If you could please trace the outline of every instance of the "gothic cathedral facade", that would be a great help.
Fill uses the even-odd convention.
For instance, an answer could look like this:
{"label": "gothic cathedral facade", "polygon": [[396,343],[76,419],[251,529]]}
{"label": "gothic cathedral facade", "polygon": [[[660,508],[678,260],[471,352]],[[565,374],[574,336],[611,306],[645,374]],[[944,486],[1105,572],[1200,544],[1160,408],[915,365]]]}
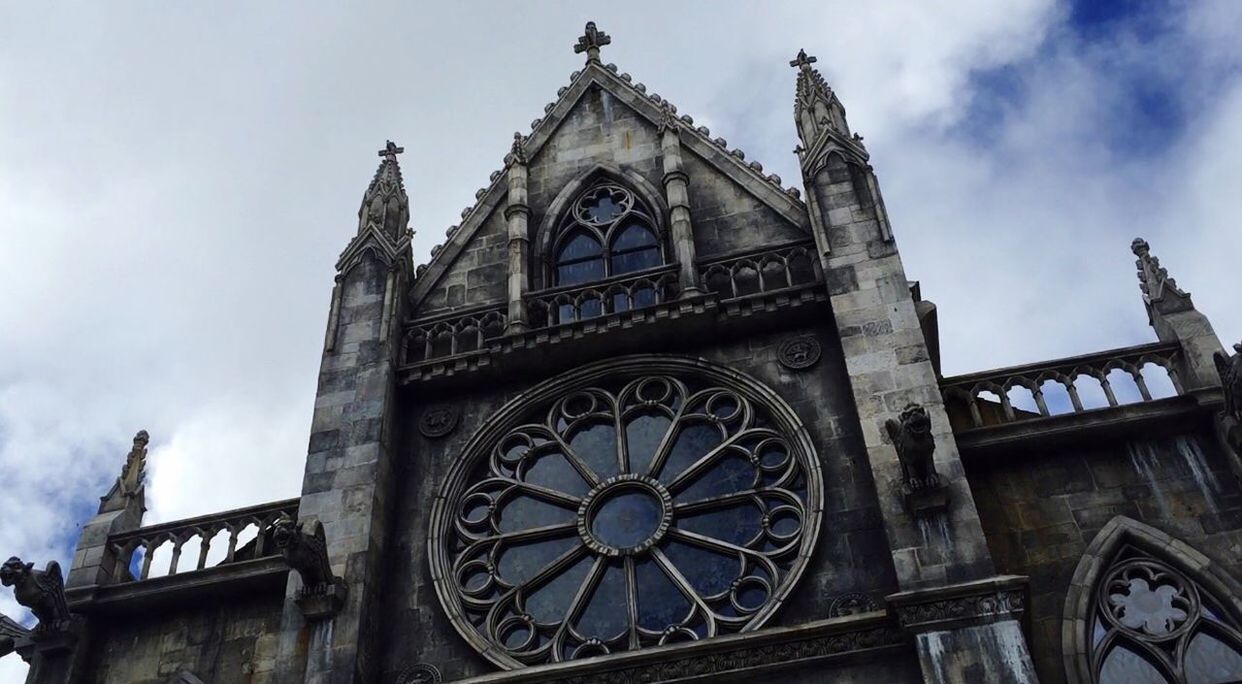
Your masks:
{"label": "gothic cathedral facade", "polygon": [[17,651],[35,683],[288,682],[382,684],[573,682],[1221,682],[1242,680],[1242,426],[1242,345],[1231,355],[1142,239],[1132,245],[1156,343],[954,377],[940,373],[936,310],[905,272],[874,170],[841,102],[804,52],[794,60],[800,182],[790,187],[599,56],[610,37],[589,23],[575,50],[587,60],[505,159],[425,264],[414,267],[398,147],[389,142],[363,200],[355,233],[336,266],[301,497],[188,520],[142,525],[147,434],[140,433],[116,483],[83,530],[69,571],[10,559],[0,576],[37,618],[34,628],[0,620],[0,654]]}

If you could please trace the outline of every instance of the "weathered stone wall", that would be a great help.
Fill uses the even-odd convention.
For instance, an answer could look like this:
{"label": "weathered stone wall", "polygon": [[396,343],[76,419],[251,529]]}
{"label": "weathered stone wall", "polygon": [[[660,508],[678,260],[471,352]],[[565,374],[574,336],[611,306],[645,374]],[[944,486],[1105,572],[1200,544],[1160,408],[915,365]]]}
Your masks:
{"label": "weathered stone wall", "polygon": [[690,210],[694,227],[695,247],[699,258],[807,239],[812,235],[791,224],[777,212],[737,184],[726,180],[692,152],[683,154],[685,170],[689,177]]}
{"label": "weathered stone wall", "polygon": [[[705,347],[658,338],[631,352],[660,352],[702,358],[752,375],[781,395],[807,425],[823,469],[825,513],[811,563],[784,607],[768,624],[793,625],[827,617],[831,600],[842,593],[866,592],[878,599],[897,589],[865,453],[862,448],[852,401],[846,388],[840,346],[831,327],[821,326],[812,330],[824,349],[820,364],[803,371],[790,371],[777,362],[777,349],[783,341],[806,330],[770,331]],[[535,383],[566,369],[549,366],[517,383],[481,385],[471,392],[431,392],[412,385],[405,392],[401,412],[407,425],[413,425],[423,410],[417,402],[450,402],[462,407],[461,421],[452,434],[437,440],[425,439],[415,429],[397,453],[401,469],[394,522],[397,528],[389,556],[384,594],[392,597],[381,620],[388,628],[384,670],[390,677],[402,668],[421,661],[434,664],[444,672],[446,682],[495,670],[459,636],[446,618],[432,584],[426,551],[430,502],[439,491],[450,465],[474,432],[506,402]]]}
{"label": "weathered stone wall", "polygon": [[1242,577],[1242,497],[1224,459],[1207,429],[1179,435],[1159,435],[1112,441],[1085,441],[1053,448],[1012,449],[989,457],[968,458],[966,470],[998,572],[1031,576],[1031,650],[1041,682],[1063,681],[1065,676],[1061,655],[1061,625],[1067,587],[1087,545],[1110,519],[1120,514],[1153,526],[1187,543]]}
{"label": "weathered stone wall", "polygon": [[94,631],[86,681],[93,684],[163,684],[182,671],[191,673],[203,681],[215,684],[261,684],[274,681],[283,596],[278,591],[265,594],[231,597],[223,601],[203,601],[181,608],[144,612],[110,619]]}

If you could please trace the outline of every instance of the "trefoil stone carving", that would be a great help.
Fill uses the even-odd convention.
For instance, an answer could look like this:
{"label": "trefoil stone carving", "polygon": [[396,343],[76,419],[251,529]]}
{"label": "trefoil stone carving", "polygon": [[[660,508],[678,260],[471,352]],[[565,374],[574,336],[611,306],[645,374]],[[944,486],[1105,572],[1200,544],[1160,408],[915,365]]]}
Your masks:
{"label": "trefoil stone carving", "polygon": [[29,609],[39,622],[34,631],[35,637],[52,632],[63,631],[68,628],[71,618],[65,595],[63,575],[57,561],[50,561],[42,571],[34,569],[33,563],[24,563],[19,557],[12,557],[0,567],[0,584],[13,588],[14,597],[19,604]]}
{"label": "trefoil stone carving", "polygon": [[901,489],[908,512],[917,517],[933,514],[945,510],[948,502],[948,491],[936,470],[933,457],[935,448],[930,419],[925,409],[918,404],[912,403],[906,406],[896,419],[887,419],[885,426],[900,461],[902,473]]}
{"label": "trefoil stone carving", "polygon": [[333,575],[327,551],[326,538],[322,524],[317,520],[299,525],[288,515],[283,515],[272,524],[272,539],[291,570],[296,570],[304,583],[294,599],[308,620],[321,619],[335,614],[343,604],[346,593],[346,585],[342,579]]}

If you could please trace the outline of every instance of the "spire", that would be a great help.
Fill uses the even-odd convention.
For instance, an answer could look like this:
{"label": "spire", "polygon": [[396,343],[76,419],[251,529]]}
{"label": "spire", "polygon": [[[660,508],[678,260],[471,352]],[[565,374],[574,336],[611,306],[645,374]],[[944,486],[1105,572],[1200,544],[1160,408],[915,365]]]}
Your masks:
{"label": "spire", "polygon": [[405,230],[409,219],[409,206],[397,157],[405,149],[388,140],[385,148],[378,151],[378,156],[383,158],[374,177],[364,195],[359,212],[359,233],[363,232],[372,223],[395,242]]}
{"label": "spire", "polygon": [[1189,294],[1181,289],[1173,278],[1169,276],[1167,270],[1161,266],[1158,258],[1151,254],[1149,242],[1139,236],[1133,240],[1131,247],[1134,254],[1139,258],[1136,260],[1137,274],[1146,305],[1150,314],[1153,309],[1165,314],[1195,309]]}
{"label": "spire", "polygon": [[122,510],[126,508],[130,501],[137,498],[140,508],[144,505],[143,498],[146,458],[149,439],[148,431],[140,430],[133,439],[133,444],[121,473],[107,495],[101,498],[99,513]]}
{"label": "spire", "polygon": [[864,162],[867,155],[861,143],[861,137],[850,133],[843,105],[818,71],[811,66],[818,61],[816,57],[807,55],[806,51],[801,49],[795,59],[789,62],[790,66],[798,69],[795,104],[795,119],[804,154],[820,152],[817,147],[823,144],[823,140],[830,137],[841,147],[854,153]]}
{"label": "spire", "polygon": [[611,36],[597,29],[594,21],[588,21],[585,26],[584,35],[579,37],[574,47],[575,54],[586,52],[587,56],[587,64],[600,62],[599,52],[600,47],[611,44]]}
{"label": "spire", "polygon": [[519,132],[515,131],[513,135],[513,142],[511,148],[510,153],[506,158],[506,164],[526,164],[528,160],[525,149],[525,137]]}

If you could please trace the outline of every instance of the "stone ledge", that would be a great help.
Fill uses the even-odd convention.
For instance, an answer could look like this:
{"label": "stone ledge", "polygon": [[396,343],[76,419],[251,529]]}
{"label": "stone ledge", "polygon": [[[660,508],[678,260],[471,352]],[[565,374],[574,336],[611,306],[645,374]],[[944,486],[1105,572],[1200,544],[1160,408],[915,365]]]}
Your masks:
{"label": "stone ledge", "polygon": [[172,575],[109,585],[80,587],[66,591],[70,608],[73,612],[91,615],[101,613],[121,613],[145,610],[153,606],[168,607],[194,604],[205,600],[236,596],[240,594],[272,591],[275,595],[283,595],[289,569],[281,556],[271,556]]}
{"label": "stone ledge", "polygon": [[537,666],[459,680],[459,684],[586,684],[590,683],[617,684],[636,682],[688,682],[705,681],[720,675],[752,672],[755,681],[778,681],[769,672],[777,668],[807,664],[909,646],[908,637],[892,625],[887,611],[874,611],[851,616],[823,620],[790,627],[776,627],[748,633],[730,635],[687,644],[660,646],[571,662]]}
{"label": "stone ledge", "polygon": [[1019,619],[1025,611],[1029,589],[1029,578],[1022,576],[1003,575],[986,579],[942,587],[901,592],[885,597],[903,629],[916,633],[989,623],[1005,619]]}

